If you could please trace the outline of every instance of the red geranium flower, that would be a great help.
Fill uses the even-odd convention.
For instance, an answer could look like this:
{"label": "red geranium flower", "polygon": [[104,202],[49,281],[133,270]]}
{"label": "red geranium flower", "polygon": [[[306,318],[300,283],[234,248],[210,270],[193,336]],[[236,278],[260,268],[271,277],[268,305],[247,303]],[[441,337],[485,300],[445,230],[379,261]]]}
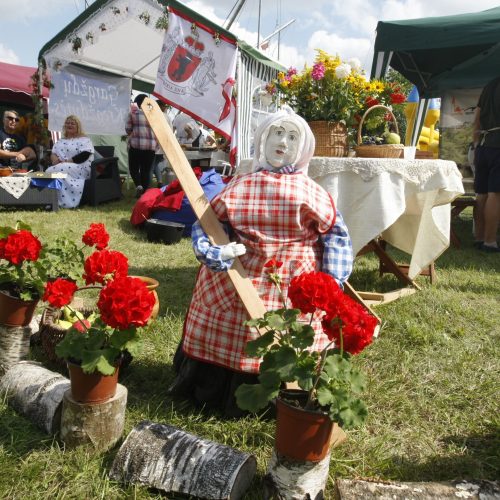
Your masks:
{"label": "red geranium flower", "polygon": [[27,230],[20,230],[11,234],[4,240],[4,244],[2,246],[2,258],[8,260],[11,264],[18,265],[25,261],[37,261],[42,247],[41,243],[37,237]]}
{"label": "red geranium flower", "polygon": [[89,229],[84,233],[82,237],[82,241],[85,245],[90,246],[95,246],[97,250],[102,250],[107,247],[110,238],[105,228],[104,224],[100,223],[91,223]]}
{"label": "red geranium flower", "polygon": [[377,319],[368,313],[363,306],[347,295],[343,295],[340,301],[336,302],[327,312],[322,321],[323,330],[330,340],[335,340],[337,346],[341,343],[340,330],[342,327],[342,334],[343,350],[352,354],[356,354],[360,352],[368,345],[372,342],[375,328],[377,324]]}
{"label": "red geranium flower", "polygon": [[60,278],[58,278],[53,281],[48,282],[45,286],[45,291],[42,300],[47,301],[51,306],[59,308],[64,306],[70,303],[77,288],[77,285],[72,281]]}
{"label": "red geranium flower", "polygon": [[278,269],[282,267],[283,263],[284,262],[278,261],[274,258],[273,258],[264,264],[264,268],[268,269]]}
{"label": "red geranium flower", "polygon": [[127,276],[123,277],[118,277],[110,282],[101,290],[97,304],[101,314],[101,318],[107,325],[122,330],[134,327],[138,327],[146,325],[152,311],[155,301],[153,294],[147,288],[144,282],[138,278]]}
{"label": "red geranium flower", "polygon": [[291,301],[294,308],[298,308],[304,313],[313,313],[318,309],[325,311],[328,309],[331,302],[336,300],[341,293],[341,289],[333,277],[323,272],[311,272],[302,274],[293,278],[290,283],[288,291],[288,296]]}
{"label": "red geranium flower", "polygon": [[99,283],[103,284],[111,279],[127,275],[128,271],[128,260],[125,255],[118,251],[108,250],[104,249],[104,250],[94,252],[85,260],[84,267],[84,273],[83,277],[87,284]]}

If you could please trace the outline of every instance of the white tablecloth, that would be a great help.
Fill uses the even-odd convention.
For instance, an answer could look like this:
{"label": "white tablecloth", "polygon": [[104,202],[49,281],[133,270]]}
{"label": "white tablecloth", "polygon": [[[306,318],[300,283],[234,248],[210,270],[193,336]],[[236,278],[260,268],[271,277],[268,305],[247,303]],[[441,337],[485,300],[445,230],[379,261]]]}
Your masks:
{"label": "white tablecloth", "polygon": [[310,162],[309,175],[331,194],[347,225],[352,241],[355,254],[372,239],[380,235],[393,246],[411,255],[409,276],[412,280],[423,269],[436,259],[449,245],[450,219],[450,202],[464,192],[461,175],[455,163],[451,161],[426,159],[411,160],[395,159],[314,157]]}

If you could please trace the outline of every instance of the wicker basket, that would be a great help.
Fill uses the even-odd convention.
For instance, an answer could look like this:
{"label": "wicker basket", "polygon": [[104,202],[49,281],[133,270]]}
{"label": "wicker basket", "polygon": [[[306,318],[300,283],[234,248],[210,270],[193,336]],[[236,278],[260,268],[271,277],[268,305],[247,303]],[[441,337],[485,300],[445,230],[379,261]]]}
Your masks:
{"label": "wicker basket", "polygon": [[308,123],[315,138],[316,143],[314,156],[331,157],[345,157],[348,153],[348,146],[347,129],[345,125],[339,122],[317,121],[312,121]]}
{"label": "wicker basket", "polygon": [[[65,337],[67,330],[57,325],[56,322],[61,316],[61,309],[46,308],[42,314],[40,324],[40,335],[41,345],[44,352],[48,359],[52,362],[62,366],[66,366],[66,361],[56,355],[55,350],[56,345]],[[71,305],[73,309],[77,310],[87,316],[97,309],[94,307],[85,305],[83,301],[76,301],[77,299]]]}
{"label": "wicker basket", "polygon": [[366,110],[358,126],[357,145],[354,149],[357,157],[370,158],[399,158],[404,149],[404,144],[393,144],[371,145],[363,145],[361,140],[363,123],[368,113],[378,108],[383,108],[389,113],[394,123],[396,133],[399,134],[398,125],[394,115],[390,109],[383,105],[375,105]]}

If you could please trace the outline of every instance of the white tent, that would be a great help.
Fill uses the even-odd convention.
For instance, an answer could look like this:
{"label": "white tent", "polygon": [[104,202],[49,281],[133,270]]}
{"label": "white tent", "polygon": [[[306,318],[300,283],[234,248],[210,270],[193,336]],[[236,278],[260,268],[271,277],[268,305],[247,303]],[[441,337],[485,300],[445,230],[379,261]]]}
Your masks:
{"label": "white tent", "polygon": [[[39,63],[50,71],[68,64],[77,65],[96,72],[126,77],[131,79],[133,89],[140,91],[151,93],[155,82],[164,33],[168,19],[168,5],[173,7],[195,21],[217,33],[236,38],[233,34],[174,0],[97,0],[52,39],[43,46],[39,53]],[[250,156],[252,124],[252,109],[255,91],[259,84],[275,77],[277,72],[285,70],[282,66],[241,40],[237,40],[239,51],[237,74],[238,140],[239,158],[246,158]]]}

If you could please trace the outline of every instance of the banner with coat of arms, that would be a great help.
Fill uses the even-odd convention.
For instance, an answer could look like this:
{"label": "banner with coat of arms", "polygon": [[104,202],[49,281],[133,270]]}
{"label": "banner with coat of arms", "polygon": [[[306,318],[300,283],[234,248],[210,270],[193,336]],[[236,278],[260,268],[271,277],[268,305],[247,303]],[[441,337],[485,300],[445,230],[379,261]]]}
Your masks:
{"label": "banner with coat of arms", "polygon": [[236,100],[232,94],[235,78],[237,55],[236,41],[217,34],[212,30],[189,18],[184,13],[169,8],[169,22],[162,47],[154,93],[158,97],[190,115],[221,134],[229,140],[235,134],[236,118]]}

